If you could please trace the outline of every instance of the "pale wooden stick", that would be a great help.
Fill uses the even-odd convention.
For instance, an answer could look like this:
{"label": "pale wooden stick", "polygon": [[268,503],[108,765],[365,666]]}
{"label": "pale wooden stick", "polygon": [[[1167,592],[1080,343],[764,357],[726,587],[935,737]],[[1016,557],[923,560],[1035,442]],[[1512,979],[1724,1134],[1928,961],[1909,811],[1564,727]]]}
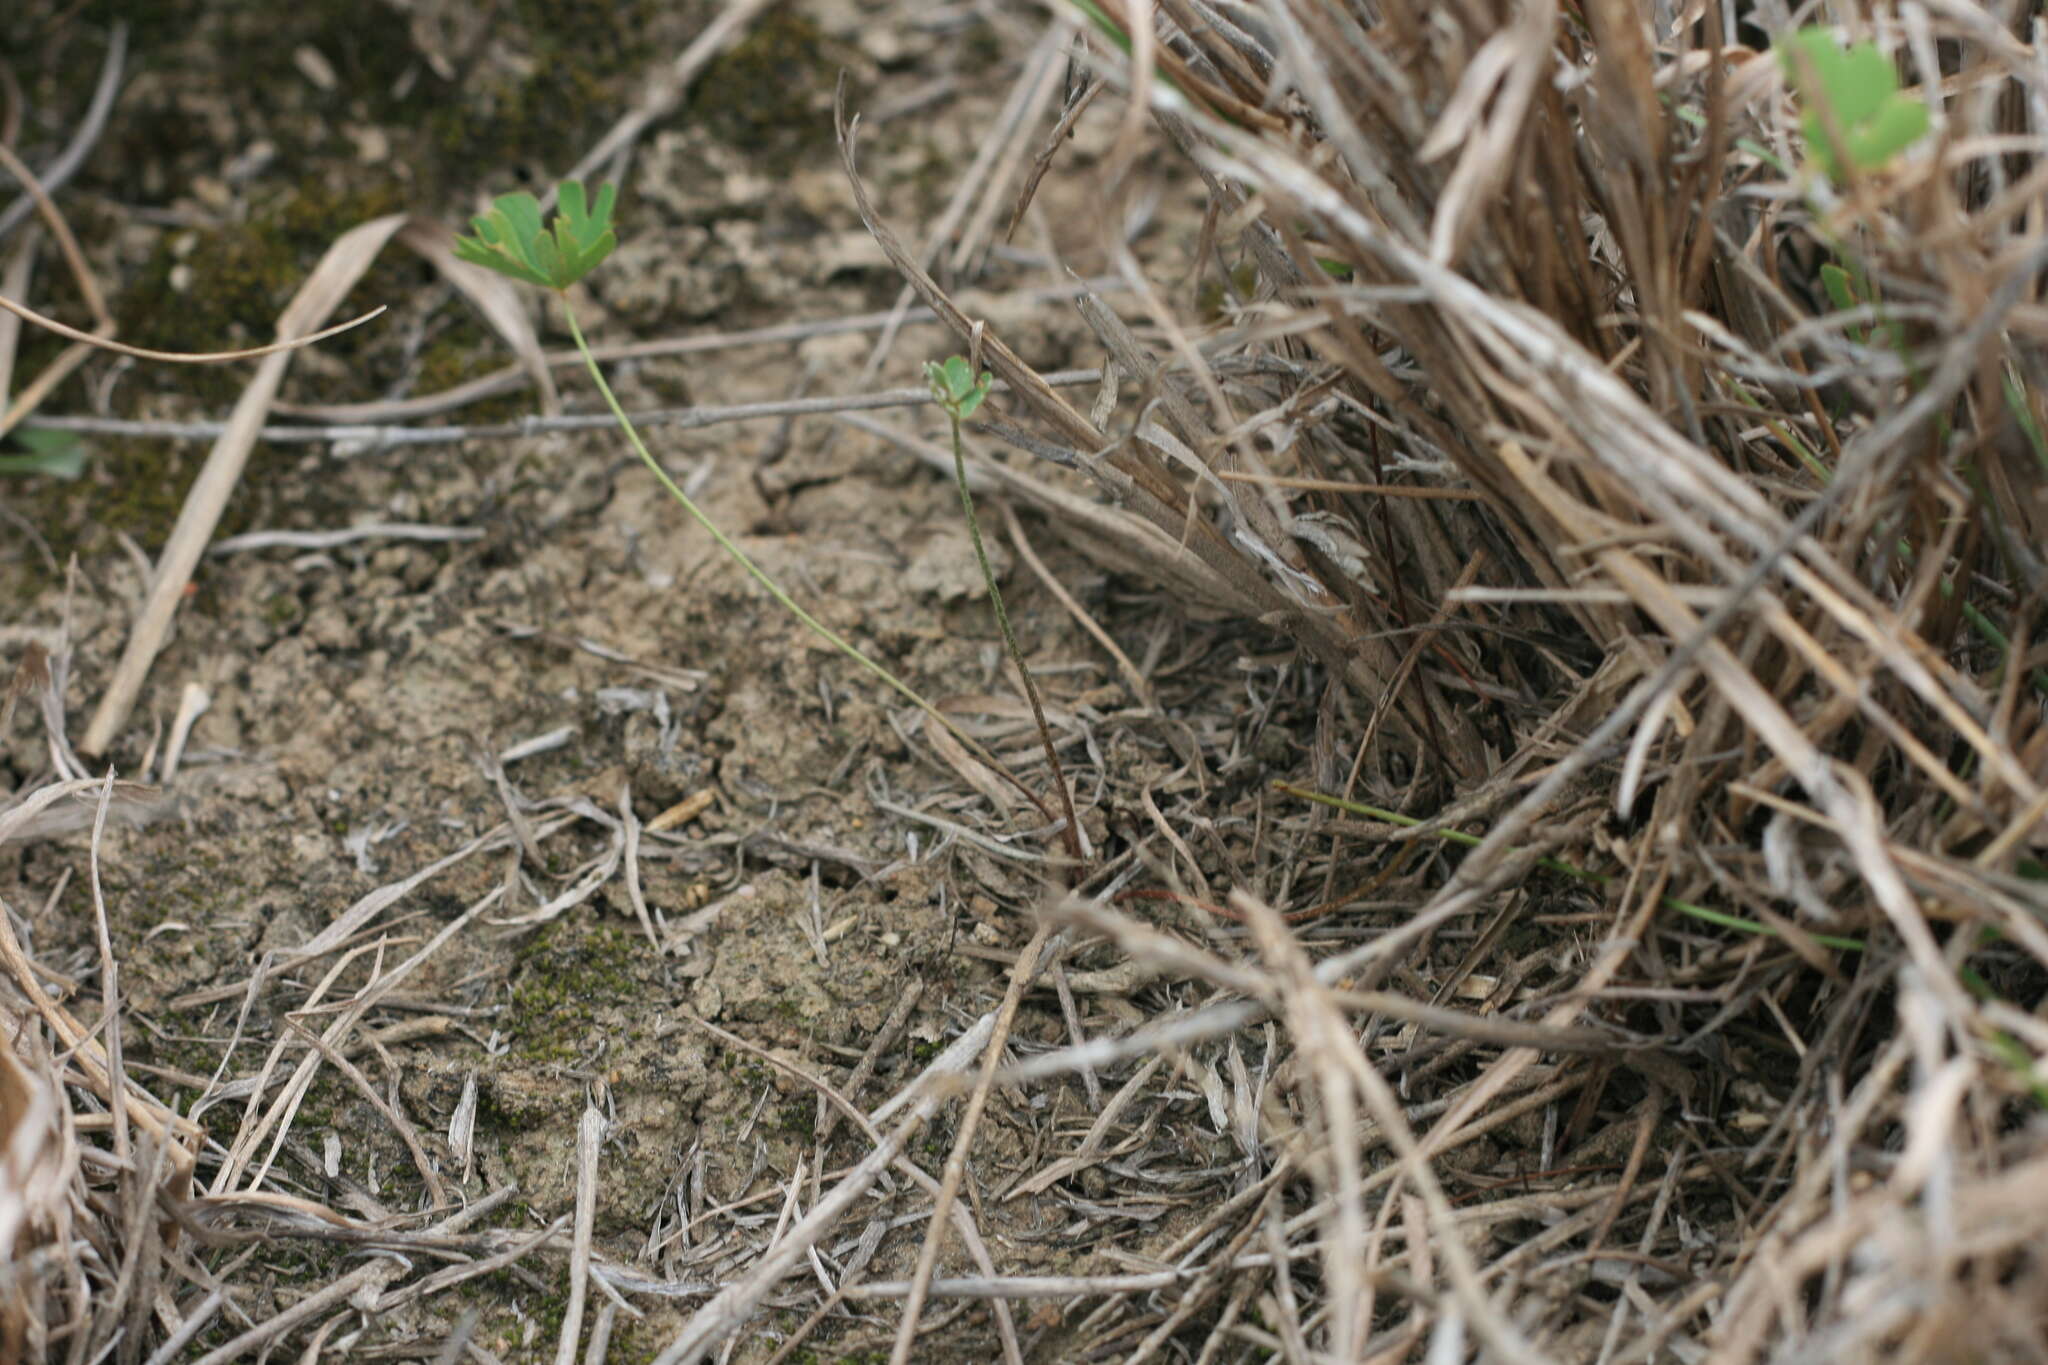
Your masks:
{"label": "pale wooden stick", "polygon": [[1050,920],[1043,920],[1013,967],[1010,984],[995,1021],[993,1036],[983,1060],[981,1073],[963,1116],[942,1177],[927,1236],[922,1247],[891,1356],[891,1365],[905,1365],[915,1340],[919,1320],[944,1240],[949,1214],[964,1179],[968,1153],[997,1074],[1015,1016],[1029,982],[1035,977],[1040,957],[1053,931]]}
{"label": "pale wooden stick", "polygon": [[715,19],[710,22],[660,77],[651,82],[634,109],[619,120],[563,179],[582,181],[632,144],[652,124],[677,109],[697,76],[767,5],[770,0],[730,0]]}
{"label": "pale wooden stick", "polygon": [[395,1260],[381,1258],[365,1265],[200,1358],[194,1365],[223,1365],[282,1337],[299,1325],[367,1290],[374,1297],[391,1280],[403,1273],[404,1267]]}
{"label": "pale wooden stick", "polygon": [[[160,557],[150,594],[80,748],[96,757],[108,748],[126,720],[167,634],[175,611],[245,465],[292,356],[288,351],[265,355],[195,481]],[[388,215],[362,224],[339,237],[281,315],[278,331],[281,339],[292,340],[315,330],[319,321],[335,308],[382,248],[405,223],[404,215]]]}
{"label": "pale wooden stick", "polygon": [[570,1268],[571,1279],[569,1297],[561,1329],[555,1365],[574,1365],[590,1277],[591,1243],[593,1233],[599,1153],[605,1125],[604,1116],[594,1103],[587,1103],[579,1122],[577,1147],[578,1169],[577,1198]]}

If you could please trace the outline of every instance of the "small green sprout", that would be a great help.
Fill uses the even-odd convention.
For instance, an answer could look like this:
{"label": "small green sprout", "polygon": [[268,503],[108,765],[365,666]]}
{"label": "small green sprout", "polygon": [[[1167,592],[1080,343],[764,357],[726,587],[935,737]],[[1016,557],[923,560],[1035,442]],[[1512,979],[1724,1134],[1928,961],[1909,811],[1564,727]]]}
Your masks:
{"label": "small green sprout", "polygon": [[20,428],[8,434],[7,444],[19,447],[19,453],[0,449],[0,474],[41,475],[68,480],[79,478],[85,467],[85,447],[75,433],[41,428]]}
{"label": "small green sprout", "polygon": [[943,363],[926,362],[925,372],[935,399],[955,421],[965,421],[985,401],[994,377],[984,370],[976,379],[968,360],[955,354]]}
{"label": "small green sprout", "polygon": [[[1829,262],[1821,266],[1819,273],[1825,290],[1836,309],[1846,312],[1859,306],[1850,272],[1839,264]],[[1852,337],[1860,344],[1863,339],[1862,329],[1852,329]]]}
{"label": "small green sprout", "polygon": [[[1831,262],[1820,267],[1821,281],[1830,301],[1837,310],[1848,311],[1862,307],[1868,300],[1865,296],[1872,293],[1868,281],[1839,264]],[[1884,341],[1910,365],[1905,328],[1899,323],[1889,319],[1881,319],[1881,329]],[[1867,344],[1874,338],[1869,329],[1853,326],[1845,329],[1852,341],[1859,345]]]}
{"label": "small green sprout", "polygon": [[[657,481],[737,564],[808,629],[914,705],[1025,796],[1050,821],[1053,810],[983,745],[972,738],[912,687],[810,614],[730,539],[668,473],[647,447],[606,379],[584,335],[566,291],[602,262],[618,244],[610,220],[616,197],[614,185],[600,185],[594,205],[588,203],[582,184],[566,181],[557,188],[558,215],[545,226],[539,201],[525,192],[498,197],[491,212],[472,219],[476,236],[456,238],[457,257],[511,278],[555,291],[561,299],[566,326],[586,369],[624,435]],[[985,373],[976,384],[965,361],[957,358],[944,367],[932,367],[934,393],[954,414],[957,457],[958,417],[974,410],[986,396],[991,377]],[[1067,808],[1067,837],[1073,847],[1074,821],[1070,803]]]}
{"label": "small green sprout", "polygon": [[941,362],[926,362],[925,372],[934,399],[949,416],[957,486],[973,548],[1005,646],[1018,671],[1058,793],[1064,817],[1062,836],[1070,856],[1078,863],[1084,857],[1076,815],[1057,752],[1030,669],[1013,630],[998,583],[986,551],[967,476],[961,424],[985,401],[994,378],[987,370],[977,375],[968,359],[956,354]]}
{"label": "small green sprout", "polygon": [[1811,155],[1831,181],[1845,178],[1839,155],[1846,155],[1854,171],[1876,170],[1927,132],[1932,118],[1922,101],[1902,95],[1892,60],[1869,41],[1842,48],[1828,29],[1813,26],[1779,38],[1777,48],[1780,61],[1805,103],[1801,126]]}
{"label": "small green sprout", "polygon": [[498,197],[491,212],[473,218],[475,237],[457,237],[454,250],[459,258],[518,280],[560,292],[582,279],[611,253],[618,243],[610,222],[616,195],[613,184],[600,185],[595,206],[587,205],[584,186],[571,180],[558,187],[558,212],[551,229],[544,227],[539,200],[525,191]]}

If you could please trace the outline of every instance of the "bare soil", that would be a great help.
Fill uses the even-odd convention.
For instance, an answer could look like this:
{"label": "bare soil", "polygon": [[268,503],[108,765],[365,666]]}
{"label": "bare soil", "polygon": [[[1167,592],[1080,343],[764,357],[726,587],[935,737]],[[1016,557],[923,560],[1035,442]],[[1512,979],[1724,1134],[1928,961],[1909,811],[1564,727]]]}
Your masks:
{"label": "bare soil", "polygon": [[[793,1173],[813,1198],[820,1102],[810,1089],[697,1027],[694,1017],[842,1084],[900,999],[922,994],[856,1100],[872,1107],[999,994],[1039,887],[1031,868],[879,807],[876,797],[1002,838],[1042,823],[1027,806],[996,814],[910,727],[904,707],[782,615],[655,486],[609,431],[434,447],[262,446],[221,530],[331,530],[373,520],[469,529],[474,540],[249,550],[208,559],[111,764],[137,774],[190,682],[209,694],[169,802],[140,827],[110,827],[98,867],[132,1016],[128,1063],[174,1104],[215,1074],[254,1075],[268,1052],[500,885],[511,894],[437,950],[373,1016],[357,1064],[461,1199],[517,1185],[490,1225],[534,1230],[573,1210],[577,1119],[589,1100],[605,1113],[598,1248],[656,1279],[717,1285],[783,1211]],[[312,5],[254,19],[227,6],[190,5],[133,31],[132,78],[69,208],[131,341],[188,348],[258,340],[332,234],[393,207],[457,222],[486,195],[561,171],[708,14],[708,6],[505,6],[480,30],[456,6]],[[636,150],[621,210],[626,246],[576,300],[597,343],[845,317],[889,306],[899,286],[854,215],[827,136],[830,86],[844,65],[869,111],[937,87],[937,104],[869,126],[865,167],[884,208],[913,239],[942,203],[1016,70],[1005,43],[969,17],[915,5],[825,4],[779,10]],[[896,445],[815,419],[654,433],[660,456],[771,575],[1043,783],[948,480]],[[1084,796],[1143,793],[1168,808],[1197,787],[1170,726],[1235,759],[1219,779],[1244,792],[1288,770],[1314,715],[1274,640],[1190,619],[1148,587],[1107,574],[1026,520],[1053,572],[1153,673],[1168,722],[1118,722],[1130,700],[1108,660],[1017,559],[988,507],[1007,593]],[[95,437],[84,481],[0,486],[33,533],[0,537],[6,647],[68,640],[73,738],[117,659],[156,551],[205,443]],[[995,1101],[971,1171],[982,1225],[1007,1273],[1121,1271],[1215,1204],[1198,1179],[995,1197],[1057,1131],[1070,1143],[1092,1118],[1078,1084]],[[508,360],[458,297],[394,252],[351,301],[392,307],[385,320],[294,365],[286,402],[359,402],[437,389]],[[703,792],[702,814],[649,844],[638,875],[663,951],[645,938],[623,876],[543,923],[521,923],[601,861],[617,832],[583,818],[538,842],[539,864],[477,855],[420,884],[343,954],[245,986],[258,963],[303,944],[360,899],[550,799],[653,818]],[[311,1200],[398,1218],[431,1202],[412,1155],[367,1095],[327,1067],[289,1125],[278,1176]],[[614,366],[628,407],[751,402],[851,390],[873,331]],[[560,1263],[495,1275],[370,1326],[353,1351],[431,1354],[468,1307],[482,1312],[474,1342],[506,1361],[548,1357],[565,1297]],[[0,889],[44,961],[89,980],[98,963],[84,833],[0,851]],[[240,376],[94,362],[44,409],[166,419],[221,416]],[[32,4],[0,25],[7,46],[62,59],[18,68],[35,118],[61,124],[88,91],[103,35],[61,6]],[[342,1249],[287,1238],[231,1273],[235,1308],[193,1346],[196,1353],[334,1276]],[[1060,275],[998,253],[972,281],[1044,370],[1087,358],[1066,304],[1002,301]],[[642,1296],[616,1326],[616,1359],[648,1357],[699,1299]],[[822,1359],[887,1345],[894,1306],[847,1307],[812,1339]],[[934,1310],[923,1359],[990,1354],[987,1309]],[[877,1201],[878,1246],[835,1246],[841,1264],[872,1253],[868,1279],[906,1275],[923,1226],[894,1230]],[[918,362],[954,347],[922,322],[899,338],[873,387],[915,383]],[[1178,1128],[1197,1169],[1211,1105],[1190,1088],[1151,1119]],[[0,782],[19,785],[39,767],[41,736],[24,717],[7,737]],[[1034,993],[1016,1029],[1025,1050],[1067,1038],[1056,1000]],[[1184,252],[1198,224],[1168,202],[1139,247]],[[799,1314],[768,1315],[733,1359],[763,1359]],[[1127,1022],[1127,999],[1082,994],[1083,1029]],[[245,1120],[243,1100],[206,1108],[201,1121],[225,1145]],[[565,741],[491,776],[499,753],[558,729]],[[1061,1320],[1031,1319],[1031,1358],[1059,1359]],[[534,410],[525,394],[455,415],[492,421]],[[1114,801],[1090,801],[1095,840],[1116,846]],[[561,372],[567,411],[598,408],[580,374]],[[473,1150],[447,1136],[473,1082]],[[1219,876],[1242,830],[1196,850]],[[892,421],[929,441],[944,428],[924,410]],[[935,1171],[952,1136],[942,1124],[918,1158]],[[839,1164],[864,1149],[842,1126],[827,1154]],[[1048,186],[1053,219],[1086,208]]]}

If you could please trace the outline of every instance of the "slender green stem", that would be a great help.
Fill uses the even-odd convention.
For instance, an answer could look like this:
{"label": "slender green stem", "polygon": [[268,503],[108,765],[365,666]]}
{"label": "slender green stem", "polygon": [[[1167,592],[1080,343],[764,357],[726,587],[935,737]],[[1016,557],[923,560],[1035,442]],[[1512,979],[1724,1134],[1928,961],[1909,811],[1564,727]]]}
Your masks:
{"label": "slender green stem", "polygon": [[645,464],[668,493],[706,530],[720,547],[805,626],[944,727],[971,752],[1022,793],[1049,823],[1055,817],[1041,799],[982,745],[970,738],[916,691],[806,611],[719,528],[689,495],[678,485],[649,451],[604,377],[588,345],[565,295],[562,305],[575,346],[614,417]]}
{"label": "slender green stem", "polygon": [[2028,400],[2028,391],[2008,372],[2002,376],[2003,392],[2011,415],[2025,436],[2042,474],[2048,477],[2048,435],[2036,419]]}
{"label": "slender green stem", "polygon": [[[1739,384],[1729,385],[1729,390],[1738,401],[1758,412],[1767,429],[1796,454],[1823,487],[1832,482],[1833,471],[1790,427],[1764,413],[1762,405]],[[1966,600],[1961,605],[1962,616],[1973,631],[1999,652],[2002,669],[2009,660],[2009,642],[2003,631],[1979,608]],[[2048,669],[2037,669],[2031,675],[2032,685],[2043,697],[2048,697]],[[1955,595],[1954,575],[1947,575],[1938,580],[1938,587],[1945,597]],[[1910,542],[1902,538],[1897,542],[1901,556],[1910,563],[1916,557]],[[1979,502],[1996,518],[1995,506],[1979,489]]]}
{"label": "slender green stem", "polygon": [[[2034,1058],[2032,1052],[2005,1030],[1987,1027],[1982,1037],[1988,1049],[2013,1072],[2018,1082],[2028,1088],[2038,1108],[2048,1111],[2048,1085],[2034,1078]],[[2003,997],[1975,970],[1966,964],[1958,966],[1958,978],[1965,988],[1979,1000],[1988,1003],[2003,1001]]]}
{"label": "slender green stem", "polygon": [[1012,629],[995,575],[988,560],[967,478],[958,408],[949,409],[956,481],[975,555],[988,590],[993,611],[1007,649],[1022,682],[1050,768],[1065,819],[1064,840],[1070,856],[1078,862],[1083,859],[1075,811],[1036,686]]}
{"label": "slender green stem", "polygon": [[[1427,822],[1416,818],[1279,782],[1275,788],[1289,795],[1406,828],[1420,827]],[[1773,927],[1666,895],[1659,899],[1662,906],[1695,919],[1740,932],[1777,937]],[[1556,858],[1540,858],[1537,865],[1581,881],[1604,885],[1617,879],[1610,875],[1593,872]],[[1861,940],[1814,933],[1811,937],[1817,944],[1842,951],[1859,952],[1866,950]],[[1458,830],[1440,828],[1429,831],[1435,837],[1468,847],[1480,845],[1482,839]]]}

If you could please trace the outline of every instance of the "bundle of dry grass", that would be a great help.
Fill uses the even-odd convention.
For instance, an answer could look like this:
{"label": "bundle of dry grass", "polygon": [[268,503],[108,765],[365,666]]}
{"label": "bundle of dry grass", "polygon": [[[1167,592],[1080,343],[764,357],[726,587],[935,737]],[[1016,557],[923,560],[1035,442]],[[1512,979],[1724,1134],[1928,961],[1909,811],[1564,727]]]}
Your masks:
{"label": "bundle of dry grass", "polygon": [[[1423,827],[1290,813],[1299,856],[1262,903],[1236,899],[1250,943],[1196,947],[1097,904],[1063,912],[1146,967],[1207,980],[1231,998],[1106,1045],[1033,1060],[1015,1080],[1223,1035],[1263,1015],[1283,1026],[1253,1081],[1233,1041],[1228,1086],[1201,1053],[1218,1125],[1240,1131],[1248,1178],[1173,1262],[1187,1287],[1132,1360],[1203,1324],[1204,1361],[1275,1349],[1288,1359],[1459,1359],[1468,1333],[1495,1359],[2040,1359],[2048,1196],[2043,850],[2048,848],[2048,655],[2035,643],[2048,597],[2048,361],[2040,296],[2048,249],[2048,74],[2039,19],[2024,4],[1856,5],[1846,37],[1875,40],[1934,115],[1932,137],[1831,185],[1802,141],[1797,95],[1767,41],[1795,21],[1780,5],[1203,3],[1100,0],[1070,112],[1107,87],[1126,101],[1107,184],[1166,141],[1209,194],[1197,312],[1125,263],[1145,339],[1099,305],[1085,310],[1126,390],[1083,418],[994,336],[951,316],[1038,425],[988,429],[1084,472],[1132,514],[1114,561],[1146,560],[1292,635],[1350,687],[1328,698],[1314,766],[1325,794],[1429,818]],[[1538,1122],[1542,1169],[1503,1183],[1460,1160],[1494,1128]],[[1545,916],[1541,854],[1607,873],[1592,910]],[[1447,878],[1423,871],[1442,831],[1484,835]],[[931,304],[950,305],[861,201],[864,213]],[[1406,892],[1411,912],[1373,918],[1368,901]]]}
{"label": "bundle of dry grass", "polygon": [[[63,1002],[74,982],[36,961],[16,933],[12,912],[0,904],[0,1019],[6,1026],[5,1046],[0,1048],[0,1262],[9,1272],[0,1290],[0,1358],[10,1362],[59,1359],[92,1343],[144,1338],[180,1234],[158,1205],[178,1206],[191,1197],[199,1128],[132,1080],[121,1061],[121,999],[101,905],[104,1030],[83,1023]],[[72,797],[98,795],[95,842],[104,824],[112,784],[53,783],[0,814],[0,844],[17,835],[53,805]]]}

